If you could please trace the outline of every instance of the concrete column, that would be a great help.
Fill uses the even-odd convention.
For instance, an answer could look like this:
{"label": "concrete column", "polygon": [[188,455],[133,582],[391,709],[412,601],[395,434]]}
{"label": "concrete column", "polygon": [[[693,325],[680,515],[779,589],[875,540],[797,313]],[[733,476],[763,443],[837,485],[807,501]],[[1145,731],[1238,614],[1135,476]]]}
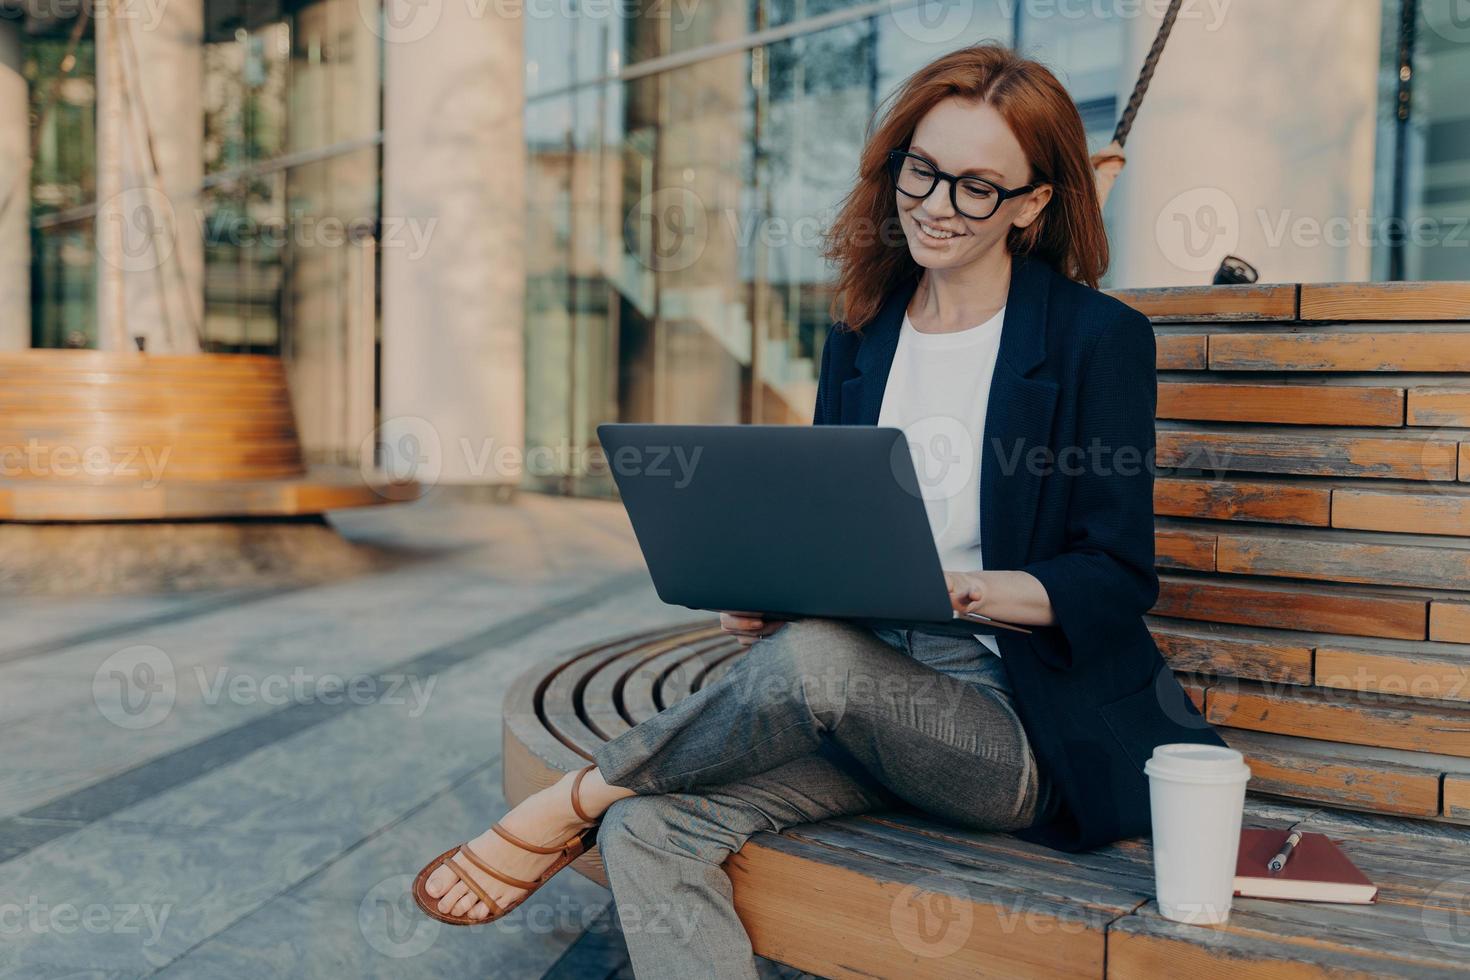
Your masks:
{"label": "concrete column", "polygon": [[494,484],[519,482],[516,460],[524,438],[524,221],[523,42],[521,18],[498,15],[505,5],[416,4],[408,0],[386,0],[382,27],[386,41],[383,178],[381,408],[380,444],[392,469],[430,482]]}
{"label": "concrete column", "polygon": [[[1113,282],[1120,288],[1207,284],[1225,254],[1235,254],[1257,266],[1263,282],[1368,280],[1374,235],[1371,225],[1381,8],[1380,0],[1235,0],[1229,3],[1186,4],[1126,147],[1128,162],[1109,203],[1116,254]],[[1141,5],[1149,14],[1130,20],[1119,104],[1124,103],[1157,29],[1162,3]]]}
{"label": "concrete column", "polygon": [[[203,316],[203,246],[196,197],[203,176],[202,43],[203,0],[173,0],[155,5],[111,1],[97,4],[97,154],[98,340],[104,349],[131,345],[133,337],[144,337],[147,351],[186,353],[198,350],[197,335]],[[153,177],[147,135],[150,131],[159,177]]]}
{"label": "concrete column", "polygon": [[22,23],[19,19],[0,18],[0,350],[24,349],[31,345],[29,282],[30,268],[29,230],[30,172],[29,147],[29,98],[27,84],[22,72]]}

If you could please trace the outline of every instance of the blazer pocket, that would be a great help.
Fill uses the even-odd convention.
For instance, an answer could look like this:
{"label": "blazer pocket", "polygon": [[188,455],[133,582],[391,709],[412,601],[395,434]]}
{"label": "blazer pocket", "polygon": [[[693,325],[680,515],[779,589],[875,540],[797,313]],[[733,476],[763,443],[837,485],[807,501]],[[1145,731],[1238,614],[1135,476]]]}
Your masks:
{"label": "blazer pocket", "polygon": [[1150,684],[1142,690],[1099,706],[1097,710],[1113,736],[1140,772],[1157,745],[1176,740],[1159,699],[1157,685]]}

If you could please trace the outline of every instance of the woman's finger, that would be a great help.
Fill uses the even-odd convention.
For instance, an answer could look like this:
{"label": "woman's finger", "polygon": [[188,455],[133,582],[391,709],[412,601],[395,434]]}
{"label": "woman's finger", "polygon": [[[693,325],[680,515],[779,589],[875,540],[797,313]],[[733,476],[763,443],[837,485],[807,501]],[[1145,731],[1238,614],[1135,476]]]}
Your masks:
{"label": "woman's finger", "polygon": [[738,631],[761,629],[765,624],[765,620],[757,616],[746,614],[723,612],[720,619],[721,626],[724,630],[733,632]]}

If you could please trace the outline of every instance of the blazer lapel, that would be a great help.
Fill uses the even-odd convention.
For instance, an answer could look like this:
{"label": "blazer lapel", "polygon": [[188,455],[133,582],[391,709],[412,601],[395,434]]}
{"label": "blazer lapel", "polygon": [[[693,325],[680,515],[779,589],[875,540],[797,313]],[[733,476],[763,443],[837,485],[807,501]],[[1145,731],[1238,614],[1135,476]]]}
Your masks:
{"label": "blazer lapel", "polygon": [[855,358],[856,375],[843,382],[841,402],[841,423],[847,425],[877,425],[887,379],[897,347],[906,308],[918,284],[916,278],[897,287],[889,294],[875,319],[862,330],[862,339]]}
{"label": "blazer lapel", "polygon": [[1036,447],[1050,447],[1051,426],[1059,390],[1055,382],[1025,376],[1045,359],[1047,314],[1052,271],[1039,261],[1017,258],[1013,268],[999,352],[987,407],[985,434],[981,448],[981,551],[986,569],[1014,569],[1026,564],[1039,496],[1038,484],[1048,460],[1034,461],[1027,456]]}

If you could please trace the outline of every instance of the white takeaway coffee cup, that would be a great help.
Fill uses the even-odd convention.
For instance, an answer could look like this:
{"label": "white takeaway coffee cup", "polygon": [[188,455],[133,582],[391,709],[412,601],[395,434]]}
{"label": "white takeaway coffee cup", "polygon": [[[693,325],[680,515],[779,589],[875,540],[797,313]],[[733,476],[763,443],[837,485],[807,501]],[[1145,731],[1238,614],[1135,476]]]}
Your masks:
{"label": "white takeaway coffee cup", "polygon": [[1232,900],[1245,792],[1251,773],[1240,752],[1220,746],[1186,743],[1158,745],[1143,768],[1149,780],[1156,896],[1161,914],[1170,919],[1193,924],[1215,924],[1227,921]]}

